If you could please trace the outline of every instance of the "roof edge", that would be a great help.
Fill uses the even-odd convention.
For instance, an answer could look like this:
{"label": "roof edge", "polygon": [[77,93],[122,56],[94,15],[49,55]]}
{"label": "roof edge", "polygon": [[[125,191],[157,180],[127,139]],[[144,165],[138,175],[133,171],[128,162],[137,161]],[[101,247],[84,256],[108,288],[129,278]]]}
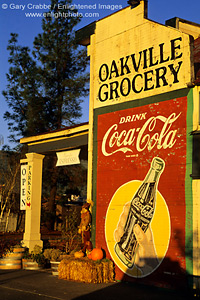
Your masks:
{"label": "roof edge", "polygon": [[20,139],[20,143],[23,144],[35,143],[40,142],[42,141],[56,138],[66,136],[77,134],[84,132],[88,132],[89,128],[89,123],[87,122],[84,123],[75,125],[70,127],[66,127],[61,129],[37,135],[29,137],[25,137]]}
{"label": "roof edge", "polygon": [[179,21],[183,23],[190,24],[188,25],[193,25],[197,27],[200,27],[200,24],[198,23],[197,23],[187,20],[177,17],[172,17],[174,18],[171,18],[165,21],[165,25],[168,26],[173,27],[179,29]]}

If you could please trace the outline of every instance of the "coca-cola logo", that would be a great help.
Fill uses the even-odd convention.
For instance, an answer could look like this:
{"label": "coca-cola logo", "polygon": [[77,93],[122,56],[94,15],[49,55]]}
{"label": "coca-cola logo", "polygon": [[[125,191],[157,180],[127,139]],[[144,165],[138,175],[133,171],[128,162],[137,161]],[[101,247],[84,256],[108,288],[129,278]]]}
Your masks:
{"label": "coca-cola logo", "polygon": [[141,214],[142,215],[147,218],[148,218],[148,219],[153,217],[154,210],[151,206],[147,205],[142,209]]}
{"label": "coca-cola logo", "polygon": [[140,198],[136,197],[132,202],[132,204],[137,210],[141,211],[144,207],[144,205],[140,202]]}
{"label": "coca-cola logo", "polygon": [[140,121],[143,119],[146,119],[141,127],[134,127],[127,130],[125,129],[121,129],[119,125],[123,122],[116,123],[109,127],[105,134],[103,138],[102,145],[102,152],[104,156],[110,156],[118,152],[128,153],[133,153],[134,151],[141,152],[145,150],[151,151],[153,148],[162,149],[172,148],[175,144],[177,140],[177,129],[172,127],[172,126],[180,116],[182,112],[178,113],[180,114],[172,113],[167,117],[160,115],[151,117],[147,119],[146,118],[146,114],[142,114]]}
{"label": "coca-cola logo", "polygon": [[154,208],[149,205],[144,205],[141,203],[139,198],[137,196],[133,201],[132,203],[133,207],[134,207],[139,211],[142,213],[140,214],[146,218],[151,218],[153,217],[154,209]]}

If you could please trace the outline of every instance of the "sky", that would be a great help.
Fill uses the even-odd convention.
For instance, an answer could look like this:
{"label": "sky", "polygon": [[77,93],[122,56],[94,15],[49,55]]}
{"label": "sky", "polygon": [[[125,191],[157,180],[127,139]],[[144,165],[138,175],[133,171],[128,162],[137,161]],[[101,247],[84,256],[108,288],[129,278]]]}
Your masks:
{"label": "sky", "polygon": [[[8,108],[5,100],[1,92],[6,89],[6,74],[9,70],[7,44],[10,37],[10,33],[17,33],[19,36],[18,41],[21,46],[28,46],[31,50],[35,36],[42,32],[41,23],[42,19],[41,14],[49,10],[48,7],[52,1],[49,0],[0,0],[0,143],[9,144],[8,139],[9,133],[7,123],[2,117]],[[148,18],[164,25],[166,20],[177,17],[200,24],[200,0],[148,0]],[[83,14],[83,18],[76,28],[77,30],[89,24],[128,6],[127,0],[74,0],[72,4],[91,5],[89,9],[79,9],[79,12]],[[83,115],[79,122],[87,122],[89,118],[88,114],[89,110],[89,97],[87,97],[82,105]],[[15,145],[10,144],[11,147]],[[2,145],[0,147],[1,150]]]}

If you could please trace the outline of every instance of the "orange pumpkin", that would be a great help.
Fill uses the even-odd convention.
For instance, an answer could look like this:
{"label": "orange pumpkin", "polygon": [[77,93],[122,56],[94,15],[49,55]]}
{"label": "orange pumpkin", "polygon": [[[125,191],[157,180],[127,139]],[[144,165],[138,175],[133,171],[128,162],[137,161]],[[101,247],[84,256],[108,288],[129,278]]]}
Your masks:
{"label": "orange pumpkin", "polygon": [[97,260],[101,260],[103,257],[103,251],[102,250],[98,248],[94,248],[91,253],[91,259],[95,261]]}
{"label": "orange pumpkin", "polygon": [[92,256],[90,252],[87,256],[89,259],[92,259]]}

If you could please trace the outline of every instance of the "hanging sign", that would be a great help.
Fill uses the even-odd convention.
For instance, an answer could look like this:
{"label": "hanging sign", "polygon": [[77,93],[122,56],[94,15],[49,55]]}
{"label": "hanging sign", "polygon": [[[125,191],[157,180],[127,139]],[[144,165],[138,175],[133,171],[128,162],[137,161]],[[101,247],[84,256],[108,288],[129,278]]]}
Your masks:
{"label": "hanging sign", "polygon": [[57,154],[57,158],[58,158],[56,166],[57,166],[71,165],[80,164],[79,153],[80,153],[80,149],[75,149],[75,150],[60,152],[55,153]]}
{"label": "hanging sign", "polygon": [[25,210],[26,208],[26,197],[27,181],[27,165],[21,165],[21,182],[20,199],[20,210]]}

